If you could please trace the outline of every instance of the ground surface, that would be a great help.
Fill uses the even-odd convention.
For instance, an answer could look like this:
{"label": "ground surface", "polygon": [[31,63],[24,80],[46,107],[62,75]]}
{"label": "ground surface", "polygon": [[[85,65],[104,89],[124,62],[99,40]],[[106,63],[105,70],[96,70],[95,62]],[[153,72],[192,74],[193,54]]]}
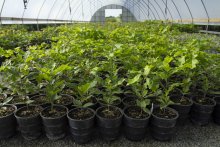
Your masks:
{"label": "ground surface", "polygon": [[[220,147],[220,126],[218,126],[213,123],[211,123],[207,126],[203,127],[195,126],[190,123],[187,123],[187,125],[183,127],[178,127],[177,132],[175,136],[172,140],[173,141],[166,142],[162,142],[154,140],[149,134],[147,135],[145,140],[138,142],[133,142],[129,141],[122,136],[117,140],[113,142],[109,143],[107,143],[97,136],[92,142],[85,145],[83,146],[88,147],[108,147],[106,146],[115,147],[169,147],[210,147]],[[64,140],[54,141],[50,141],[44,136],[43,136],[39,139],[35,141],[26,141],[20,136],[22,135],[17,134],[17,135],[7,140],[0,140],[0,147],[80,147],[83,145],[76,145],[69,134],[66,138],[62,139]]]}

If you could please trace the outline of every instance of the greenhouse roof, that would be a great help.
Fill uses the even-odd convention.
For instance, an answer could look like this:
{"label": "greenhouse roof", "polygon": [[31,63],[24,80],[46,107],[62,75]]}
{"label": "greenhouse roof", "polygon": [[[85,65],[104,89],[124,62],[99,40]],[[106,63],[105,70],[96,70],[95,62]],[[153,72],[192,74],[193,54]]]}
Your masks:
{"label": "greenhouse roof", "polygon": [[89,22],[97,11],[106,6],[111,6],[111,9],[118,8],[117,6],[121,6],[122,8],[126,8],[134,16],[136,21],[155,20],[169,20],[173,22],[187,23],[214,24],[220,24],[220,10],[219,8],[220,4],[220,0],[36,0],[0,0],[0,11],[1,23],[5,24],[22,23],[38,23],[71,22],[75,21],[80,22]]}

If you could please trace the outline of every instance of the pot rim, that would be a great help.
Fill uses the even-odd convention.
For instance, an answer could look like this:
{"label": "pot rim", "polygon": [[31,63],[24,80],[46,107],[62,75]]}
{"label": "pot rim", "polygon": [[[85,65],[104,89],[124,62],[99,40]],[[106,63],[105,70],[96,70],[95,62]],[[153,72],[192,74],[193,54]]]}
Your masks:
{"label": "pot rim", "polygon": [[[179,117],[179,113],[174,109],[169,107],[164,108],[167,109],[171,110],[176,113],[176,117],[174,118],[169,119],[167,118],[158,117],[157,115],[153,114],[153,113],[152,111],[152,116],[159,119],[166,120],[174,120],[178,118]],[[157,109],[161,109],[159,108],[154,108]]]}
{"label": "pot rim", "polygon": [[66,112],[64,115],[57,117],[53,118],[49,117],[46,117],[42,115],[42,112],[51,107],[52,106],[49,106],[45,108],[40,112],[40,116],[44,119],[48,119],[53,120],[60,118],[61,118],[67,115],[68,111],[68,108],[66,106],[60,105],[54,105],[54,107],[60,107],[65,108]]}
{"label": "pot rim", "polygon": [[11,113],[5,116],[0,117],[0,119],[2,119],[14,114],[17,110],[17,107],[13,104],[6,104],[3,106],[11,106],[15,108],[15,110]]}
{"label": "pot rim", "polygon": [[122,118],[124,114],[122,110],[118,107],[111,105],[109,107],[111,107],[115,108],[120,111],[121,115],[119,117],[111,119],[102,117],[98,114],[98,111],[101,109],[109,106],[106,106],[99,107],[96,111],[96,116],[99,118],[101,118],[105,120],[116,120]]}
{"label": "pot rim", "polygon": [[190,104],[184,105],[178,103],[170,104],[172,105],[185,106],[192,106],[194,102],[191,98],[185,97],[184,98],[189,100],[190,102]]}
{"label": "pot rim", "polygon": [[141,108],[137,106],[127,106],[129,107],[125,107],[123,110],[123,113],[125,117],[130,119],[133,120],[146,120],[150,118],[151,117],[151,113],[149,112],[147,112],[148,116],[149,117],[141,118],[142,119],[133,118],[129,116],[125,113],[125,109],[126,111],[127,109],[132,107],[136,107]]}
{"label": "pot rim", "polygon": [[74,97],[70,95],[66,94],[60,94],[60,96],[65,96],[71,98],[71,102],[64,104],[57,104],[55,100],[54,103],[54,104],[59,105],[67,106],[72,104],[73,102]]}
{"label": "pot rim", "polygon": [[203,106],[209,107],[216,106],[216,101],[214,99],[208,98],[204,98],[207,99],[211,100],[214,104],[210,105],[197,103],[197,102],[193,100],[193,103],[198,105]]}
{"label": "pot rim", "polygon": [[[40,113],[37,114],[33,116],[27,117],[22,117],[17,115],[18,111],[22,111],[20,110],[28,107],[26,106],[25,106],[23,107],[22,107],[18,109],[14,112],[14,116],[17,118],[19,118],[23,119],[23,118],[27,119],[34,118],[40,115]],[[41,106],[35,105],[31,105],[29,107],[36,107],[43,108]]]}
{"label": "pot rim", "polygon": [[[77,122],[89,120],[93,118],[95,118],[96,113],[95,112],[93,109],[89,108],[77,107],[79,108],[74,108],[70,110],[67,114],[67,118],[72,121],[79,121]],[[86,109],[90,110],[93,114],[91,117],[84,119],[80,120],[71,118],[69,115],[71,112],[75,112],[73,111],[77,109]]]}
{"label": "pot rim", "polygon": [[[30,98],[32,101],[34,97],[35,98],[42,96],[45,96],[46,98],[46,94],[38,94],[40,95],[36,95]],[[38,105],[41,106],[39,105],[49,104],[51,102],[45,102],[41,104],[36,104],[34,105]]]}

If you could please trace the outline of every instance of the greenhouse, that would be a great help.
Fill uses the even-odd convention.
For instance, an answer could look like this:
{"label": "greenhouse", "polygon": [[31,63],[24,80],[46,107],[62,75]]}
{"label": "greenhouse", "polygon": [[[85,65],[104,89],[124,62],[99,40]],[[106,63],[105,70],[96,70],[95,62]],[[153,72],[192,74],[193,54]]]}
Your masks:
{"label": "greenhouse", "polygon": [[121,147],[146,146],[166,147],[179,146],[219,147],[220,141],[220,0],[214,0],[0,0],[0,147],[45,147],[86,146],[90,147],[107,146]]}

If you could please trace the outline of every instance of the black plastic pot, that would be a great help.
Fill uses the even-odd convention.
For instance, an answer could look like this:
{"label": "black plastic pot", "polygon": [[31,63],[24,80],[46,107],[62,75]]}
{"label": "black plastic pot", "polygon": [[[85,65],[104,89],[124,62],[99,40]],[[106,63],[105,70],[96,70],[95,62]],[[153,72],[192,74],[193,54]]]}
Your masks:
{"label": "black plastic pot", "polygon": [[145,136],[147,131],[148,122],[149,122],[150,115],[149,113],[148,117],[143,118],[139,119],[135,118],[132,118],[127,115],[127,111],[128,109],[137,108],[137,106],[131,106],[124,109],[124,120],[123,118],[124,126],[124,132],[127,139],[134,141],[138,141],[144,139]]}
{"label": "black plastic pot", "polygon": [[213,115],[213,119],[216,124],[220,125],[220,95],[219,97],[215,97],[214,100],[216,101],[216,105],[214,109]]}
{"label": "black plastic pot", "polygon": [[[89,108],[75,108],[68,112],[68,115],[67,115],[69,123],[70,129],[70,131],[75,142],[79,144],[83,144],[89,142],[93,137],[94,128],[95,122],[95,111],[93,109]],[[81,120],[72,118],[71,115],[80,109],[85,109],[90,111],[90,112],[94,114],[91,117],[84,119]]]}
{"label": "black plastic pot", "polygon": [[208,124],[212,117],[212,115],[214,108],[216,104],[216,102],[212,99],[206,98],[213,104],[211,105],[204,105],[200,104],[195,101],[193,101],[194,103],[191,110],[190,114],[190,118],[193,123],[197,125],[203,126]]}
{"label": "black plastic pot", "polygon": [[[22,117],[18,114],[21,113],[23,111],[27,110],[26,106],[19,109],[15,112],[15,117],[16,117],[19,128],[19,130],[24,138],[27,140],[34,140],[40,137],[42,133],[42,122],[40,116],[39,112],[38,114],[37,112],[35,116],[27,117]],[[42,107],[36,106],[29,106],[29,108],[33,108],[40,107],[37,109],[42,109]]]}
{"label": "black plastic pot", "polygon": [[101,136],[102,136],[104,140],[108,141],[112,141],[117,139],[120,134],[121,125],[122,121],[123,114],[120,108],[113,106],[109,106],[110,109],[115,109],[113,110],[119,111],[120,115],[119,117],[115,118],[106,118],[100,115],[100,112],[107,108],[107,106],[105,106],[98,108],[96,111],[97,123],[100,135]]}
{"label": "black plastic pot", "polygon": [[175,133],[176,127],[175,129],[176,123],[176,122],[179,116],[177,111],[171,108],[168,107],[164,109],[168,109],[166,110],[171,111],[176,114],[176,117],[172,118],[164,118],[158,117],[155,113],[154,115],[155,110],[156,110],[161,108],[158,108],[154,109],[153,114],[152,112],[150,127],[151,131],[151,135],[156,139],[162,141],[166,141],[171,140]]}
{"label": "black plastic pot", "polygon": [[187,98],[184,99],[187,99],[190,103],[186,105],[177,104],[173,104],[168,107],[170,107],[176,110],[179,114],[179,118],[177,120],[177,125],[182,126],[180,125],[185,125],[186,121],[188,120],[190,111],[193,104],[193,101],[191,99]]}
{"label": "black plastic pot", "polygon": [[16,132],[16,120],[14,116],[14,113],[17,109],[16,106],[12,105],[4,105],[7,107],[12,107],[14,108],[14,112],[8,115],[3,117],[0,117],[0,139],[6,139],[13,136]]}
{"label": "black plastic pot", "polygon": [[64,106],[58,105],[54,105],[54,109],[60,110],[64,110],[67,112],[63,115],[58,117],[52,118],[54,117],[48,117],[44,116],[44,113],[49,111],[51,110],[51,106],[45,108],[40,114],[43,122],[44,129],[46,133],[46,136],[51,140],[57,140],[65,137],[66,136],[67,126],[68,128],[67,116],[66,116],[68,109]]}

